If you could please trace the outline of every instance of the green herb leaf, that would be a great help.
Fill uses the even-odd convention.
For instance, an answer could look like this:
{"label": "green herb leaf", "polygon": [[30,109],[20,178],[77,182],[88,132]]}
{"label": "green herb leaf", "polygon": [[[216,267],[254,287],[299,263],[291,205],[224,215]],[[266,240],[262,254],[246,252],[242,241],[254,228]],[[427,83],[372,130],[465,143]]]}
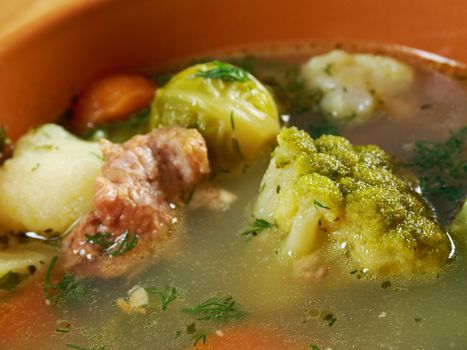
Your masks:
{"label": "green herb leaf", "polygon": [[0,289],[2,290],[13,291],[16,287],[19,284],[25,279],[29,276],[26,274],[17,273],[12,271],[10,271],[4,275],[0,278]]}
{"label": "green herb leaf", "polygon": [[122,255],[135,248],[137,244],[139,239],[138,235],[134,235],[130,241],[129,235],[129,231],[125,230],[119,243],[115,241],[110,233],[98,232],[93,235],[85,235],[87,239],[85,242],[95,244],[100,246],[107,256],[112,257]]}
{"label": "green herb leaf", "polygon": [[58,256],[54,256],[50,263],[45,276],[44,289],[44,296],[47,301],[60,302],[79,302],[85,300],[90,291],[88,287],[83,280],[79,280],[72,273],[66,273],[56,284],[52,284],[51,280],[52,278],[52,272],[58,260]]}
{"label": "green herb leaf", "polygon": [[187,334],[189,334],[189,335],[194,333],[195,331],[196,333],[196,325],[195,323],[191,323],[191,324],[187,326]]}
{"label": "green herb leaf", "polygon": [[94,156],[103,162],[105,161],[105,160],[104,156],[96,152],[90,152],[90,154]]}
{"label": "green herb leaf", "polygon": [[129,235],[128,231],[125,231],[122,241],[121,241],[116,249],[108,253],[108,256],[113,257],[119,256],[124,254],[130,251],[135,248],[137,244],[139,239],[139,235],[134,235],[131,241],[129,239]]}
{"label": "green herb leaf", "polygon": [[[467,194],[467,146],[467,127],[463,127],[455,132],[452,132],[449,139],[445,142],[438,143],[427,141],[417,141],[414,145],[414,155],[411,160],[405,163],[405,166],[413,168],[419,174],[420,186],[424,195],[430,197],[438,198],[453,203],[448,207],[455,208],[457,201],[465,198]],[[446,207],[446,203],[442,206]]]}
{"label": "green herb leaf", "polygon": [[67,343],[66,346],[73,349],[80,350],[105,350],[105,346],[94,347],[90,348],[78,346],[70,343]]}
{"label": "green herb leaf", "polygon": [[205,344],[207,339],[208,334],[206,333],[200,333],[193,336],[193,345],[195,346],[200,342],[202,342],[202,344]]}
{"label": "green herb leaf", "polygon": [[314,344],[309,344],[309,349],[312,350],[321,350],[320,347]]}
{"label": "green herb leaf", "polygon": [[337,320],[337,317],[335,315],[331,314],[326,314],[328,315],[324,316],[323,320],[327,322],[328,326],[332,326]]}
{"label": "green herb leaf", "polygon": [[206,79],[219,79],[228,82],[235,82],[233,81],[244,82],[250,80],[248,72],[243,69],[223,62],[218,61],[214,61],[210,63],[215,66],[215,67],[205,71],[201,71],[197,72],[194,76],[199,77]]}
{"label": "green herb leaf", "polygon": [[240,234],[243,236],[256,236],[261,232],[264,230],[269,229],[275,227],[275,225],[264,220],[260,219],[255,219],[255,220],[252,226],[251,226],[245,231]]}
{"label": "green herb leaf", "polygon": [[164,288],[145,288],[148,293],[151,293],[159,295],[161,299],[162,305],[162,310],[166,310],[169,304],[174,301],[177,297],[177,291],[175,287],[167,286]]}
{"label": "green herb leaf", "polygon": [[232,130],[235,130],[234,116],[234,112],[232,111],[231,110],[230,117],[230,121]]}
{"label": "green herb leaf", "polygon": [[314,205],[317,210],[319,210],[319,208],[321,208],[329,210],[331,208],[323,204],[316,200],[314,200]]}
{"label": "green herb leaf", "polygon": [[197,320],[212,320],[217,319],[228,320],[234,318],[239,318],[244,314],[238,309],[236,304],[232,297],[212,297],[191,308],[186,308],[182,310],[186,313],[194,315]]}

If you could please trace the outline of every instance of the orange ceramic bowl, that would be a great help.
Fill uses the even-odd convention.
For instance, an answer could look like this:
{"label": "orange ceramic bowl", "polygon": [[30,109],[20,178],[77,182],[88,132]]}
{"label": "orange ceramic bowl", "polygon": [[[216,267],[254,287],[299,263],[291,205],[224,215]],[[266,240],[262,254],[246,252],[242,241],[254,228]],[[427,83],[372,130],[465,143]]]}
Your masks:
{"label": "orange ceramic bowl", "polygon": [[42,0],[40,9],[32,0],[0,3],[0,57],[0,123],[6,125],[10,134],[15,138],[33,125],[54,119],[66,108],[72,96],[94,78],[109,72],[157,69],[174,60],[225,48],[251,47],[257,45],[311,41],[368,42],[399,44],[432,52],[460,62],[467,62],[467,8],[465,0],[352,0],[276,0],[205,0],[201,1],[187,0]]}

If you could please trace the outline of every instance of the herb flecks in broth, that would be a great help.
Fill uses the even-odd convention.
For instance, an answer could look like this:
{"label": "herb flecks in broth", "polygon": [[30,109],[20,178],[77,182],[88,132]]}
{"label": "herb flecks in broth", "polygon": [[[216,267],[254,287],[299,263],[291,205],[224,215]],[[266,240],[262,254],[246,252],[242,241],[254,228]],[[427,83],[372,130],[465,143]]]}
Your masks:
{"label": "herb flecks in broth", "polygon": [[194,315],[197,320],[228,320],[238,318],[243,316],[243,312],[238,308],[238,306],[232,297],[212,297],[202,302],[197,305],[190,308],[185,308],[183,311],[188,314]]}
{"label": "herb flecks in broth", "polygon": [[46,272],[44,283],[44,295],[47,303],[56,302],[64,303],[84,301],[90,294],[89,288],[85,282],[79,279],[71,273],[67,272],[60,278],[58,282],[54,284],[52,281],[53,276],[53,272],[58,260],[58,256],[54,256],[52,259]]}
{"label": "herb flecks in broth", "polygon": [[455,207],[457,201],[464,199],[467,193],[467,150],[466,146],[467,142],[467,126],[462,129],[452,132],[448,140],[444,142],[419,141],[415,142],[413,150],[414,154],[412,159],[404,164],[416,170],[419,175],[421,189],[423,194],[429,197],[439,197],[447,201],[451,202],[450,207]]}

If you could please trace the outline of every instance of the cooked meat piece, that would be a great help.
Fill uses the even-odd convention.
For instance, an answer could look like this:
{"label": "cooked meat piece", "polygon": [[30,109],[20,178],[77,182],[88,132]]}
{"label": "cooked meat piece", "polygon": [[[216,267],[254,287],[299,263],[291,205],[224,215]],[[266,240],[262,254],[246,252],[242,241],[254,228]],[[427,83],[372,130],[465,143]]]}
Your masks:
{"label": "cooked meat piece", "polygon": [[157,129],[148,134],[136,136],[122,145],[117,145],[105,140],[101,144],[101,149],[105,159],[102,175],[96,182],[96,191],[94,199],[95,210],[84,217],[67,238],[64,245],[65,256],[68,268],[73,268],[79,275],[89,275],[107,278],[119,276],[144,265],[146,260],[158,257],[166,248],[176,240],[177,224],[179,217],[178,204],[184,203],[191,194],[195,186],[210,170],[206,146],[203,138],[196,130],[177,127]]}

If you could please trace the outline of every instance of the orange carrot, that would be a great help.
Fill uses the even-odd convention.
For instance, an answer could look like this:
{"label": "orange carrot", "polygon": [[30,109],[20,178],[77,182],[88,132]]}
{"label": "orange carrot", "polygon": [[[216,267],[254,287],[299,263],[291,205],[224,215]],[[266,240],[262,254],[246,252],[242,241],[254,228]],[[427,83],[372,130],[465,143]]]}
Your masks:
{"label": "orange carrot", "polygon": [[227,329],[221,333],[208,336],[206,343],[199,342],[192,350],[268,350],[301,350],[306,349],[306,346],[302,345],[301,346],[289,341],[283,336],[271,330],[257,326],[245,326],[241,327],[235,327]]}
{"label": "orange carrot", "polygon": [[135,112],[150,104],[155,95],[156,87],[154,83],[148,79],[144,77],[136,75],[127,75],[119,74],[109,76],[99,80],[90,85],[78,98],[73,107],[73,116],[72,123],[75,128],[82,131],[87,128],[91,128],[100,123],[123,118],[131,113]]}
{"label": "orange carrot", "polygon": [[43,292],[43,284],[37,281],[32,281],[16,292],[17,294],[5,302],[0,302],[0,349],[10,349],[29,344],[36,344],[40,341],[48,337],[44,336],[54,331],[55,322],[53,316],[52,309],[46,305]]}

